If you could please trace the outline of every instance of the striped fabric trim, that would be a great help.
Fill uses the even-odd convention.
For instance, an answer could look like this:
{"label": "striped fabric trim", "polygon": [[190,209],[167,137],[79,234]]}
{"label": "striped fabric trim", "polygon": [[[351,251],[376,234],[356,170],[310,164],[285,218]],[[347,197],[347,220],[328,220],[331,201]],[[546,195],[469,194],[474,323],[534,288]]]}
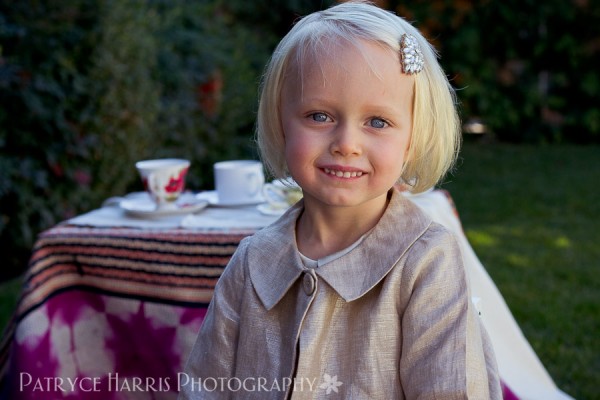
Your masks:
{"label": "striped fabric trim", "polygon": [[59,226],[41,234],[35,244],[25,280],[24,289],[16,311],[16,320],[20,320],[30,311],[54,293],[72,286],[93,288],[119,296],[143,298],[147,300],[193,306],[208,303],[217,280],[237,247],[241,239],[253,233],[253,231],[233,233],[209,233],[177,229],[165,230],[147,230],[116,228],[100,228]]}

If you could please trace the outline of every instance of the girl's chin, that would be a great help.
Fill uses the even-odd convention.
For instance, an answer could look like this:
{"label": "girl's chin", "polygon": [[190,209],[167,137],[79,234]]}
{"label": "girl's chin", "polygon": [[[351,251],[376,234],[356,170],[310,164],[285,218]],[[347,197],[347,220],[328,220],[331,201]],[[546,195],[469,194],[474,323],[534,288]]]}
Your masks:
{"label": "girl's chin", "polygon": [[[311,196],[304,193],[305,201],[305,205],[312,206],[312,205],[322,207],[357,207],[364,206],[368,204],[377,205],[380,203],[385,202],[387,195],[387,191],[380,196],[373,197],[369,196],[364,196],[354,193],[337,193],[339,194],[329,193],[323,195]],[[335,189],[330,190],[334,191]]]}

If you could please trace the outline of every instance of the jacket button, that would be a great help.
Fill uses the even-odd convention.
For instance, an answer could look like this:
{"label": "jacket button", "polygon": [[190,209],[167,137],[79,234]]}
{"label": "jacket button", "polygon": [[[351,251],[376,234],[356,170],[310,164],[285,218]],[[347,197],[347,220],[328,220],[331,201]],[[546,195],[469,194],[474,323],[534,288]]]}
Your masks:
{"label": "jacket button", "polygon": [[303,279],[303,288],[307,296],[308,295],[309,296],[313,294],[315,290],[316,286],[315,278],[309,273],[305,273]]}

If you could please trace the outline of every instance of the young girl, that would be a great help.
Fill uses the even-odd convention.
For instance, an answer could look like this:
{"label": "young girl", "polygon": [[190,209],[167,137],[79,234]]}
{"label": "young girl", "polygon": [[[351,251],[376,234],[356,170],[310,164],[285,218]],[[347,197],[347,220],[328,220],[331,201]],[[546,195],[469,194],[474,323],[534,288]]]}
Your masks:
{"label": "young girl", "polygon": [[394,188],[400,183],[416,194],[434,185],[453,163],[460,137],[453,92],[429,44],[411,25],[393,14],[366,3],[349,2],[309,15],[298,22],[276,48],[265,73],[260,100],[257,134],[264,163],[277,178],[292,177],[303,189],[303,199],[272,225],[243,240],[220,279],[185,372],[180,375],[181,399],[212,398],[295,399],[500,399],[501,393],[493,352],[472,303],[459,249],[452,235],[429,218]]}

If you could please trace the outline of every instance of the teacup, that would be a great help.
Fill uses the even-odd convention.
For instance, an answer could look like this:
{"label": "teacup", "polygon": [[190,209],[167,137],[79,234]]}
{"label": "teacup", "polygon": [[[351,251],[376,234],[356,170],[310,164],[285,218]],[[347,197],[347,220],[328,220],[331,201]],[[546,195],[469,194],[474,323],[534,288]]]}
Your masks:
{"label": "teacup", "polygon": [[272,208],[277,209],[282,209],[287,208],[299,201],[303,196],[302,190],[293,179],[289,178],[287,179],[283,179],[275,180],[270,183],[266,183],[263,188],[263,196]]}
{"label": "teacup", "polygon": [[156,210],[171,209],[177,208],[176,202],[183,191],[185,187],[185,178],[189,168],[190,164],[189,160],[169,158],[170,159],[157,159],[140,161],[136,163],[136,167],[141,177],[145,189],[149,194],[156,205]]}
{"label": "teacup", "polygon": [[252,160],[232,160],[214,163],[214,170],[215,186],[218,197],[218,201],[220,205],[241,205],[263,202],[262,189],[265,180],[263,166],[261,162]]}

